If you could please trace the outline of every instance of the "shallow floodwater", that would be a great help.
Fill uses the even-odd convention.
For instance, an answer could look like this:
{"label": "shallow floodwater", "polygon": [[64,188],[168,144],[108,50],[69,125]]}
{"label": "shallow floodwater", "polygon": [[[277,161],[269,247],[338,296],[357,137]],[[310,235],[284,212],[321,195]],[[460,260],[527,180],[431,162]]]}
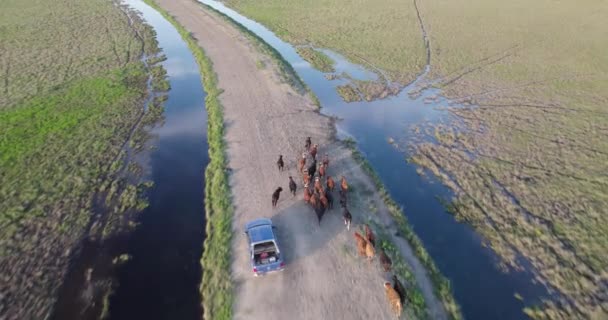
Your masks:
{"label": "shallow floodwater", "polygon": [[[339,137],[352,137],[357,141],[358,147],[365,155],[381,178],[395,201],[401,205],[410,223],[441,271],[451,282],[455,297],[462,309],[463,315],[468,319],[520,319],[526,317],[522,310],[525,306],[537,304],[541,298],[548,295],[542,285],[534,284],[530,272],[514,272],[504,273],[497,268],[498,259],[492,251],[482,246],[481,239],[470,226],[458,222],[446,212],[438,198],[451,199],[451,192],[433,177],[421,177],[416,171],[417,167],[406,162],[408,155],[407,148],[398,148],[388,143],[389,138],[394,138],[399,144],[412,142],[418,135],[412,132],[412,127],[447,120],[448,115],[439,108],[452,103],[438,96],[440,92],[434,89],[425,90],[417,99],[411,99],[407,93],[415,87],[416,82],[406,88],[397,96],[378,101],[345,103],[334,90],[337,85],[344,84],[343,80],[327,80],[322,73],[314,69],[297,54],[293,46],[283,41],[266,28],[214,0],[199,0],[232,18],[259,36],[272,46],[287,60],[320,100],[323,113],[341,119],[337,123]],[[346,72],[355,78],[363,80],[377,77],[362,67],[349,62],[337,53],[321,49],[336,61],[336,73]],[[514,298],[517,293],[523,297],[524,302]]]}
{"label": "shallow floodwater", "polygon": [[143,17],[156,31],[159,45],[168,59],[162,63],[167,71],[171,86],[165,106],[164,123],[152,132],[157,136],[153,144],[156,148],[152,151],[146,166],[154,185],[149,194],[150,206],[139,215],[137,228],[126,240],[126,251],[132,258],[117,269],[117,287],[110,299],[110,319],[201,319],[199,286],[202,274],[199,260],[201,256],[205,225],[204,196],[204,171],[208,163],[207,126],[207,116],[204,107],[205,93],[202,88],[198,66],[188,48],[172,25],[157,12],[139,0],[128,0],[126,4],[143,13]]}

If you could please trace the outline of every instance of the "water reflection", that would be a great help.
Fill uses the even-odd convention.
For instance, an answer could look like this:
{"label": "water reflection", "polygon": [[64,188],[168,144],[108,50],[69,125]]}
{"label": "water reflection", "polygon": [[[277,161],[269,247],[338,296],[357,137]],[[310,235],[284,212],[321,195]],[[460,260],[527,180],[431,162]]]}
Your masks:
{"label": "water reflection", "polygon": [[201,279],[200,259],[204,237],[204,170],[208,162],[206,129],[207,119],[204,104],[205,93],[202,88],[198,66],[187,46],[172,25],[157,12],[139,0],[128,0],[127,4],[141,12],[143,17],[156,31],[159,44],[167,58],[162,64],[166,70],[171,87],[164,111],[164,123],[153,131],[157,138],[155,149],[146,165],[149,166],[154,185],[150,193],[150,206],[140,215],[138,228],[128,237],[127,252],[133,258],[118,270],[118,287],[110,299],[110,319],[201,319],[199,286]]}

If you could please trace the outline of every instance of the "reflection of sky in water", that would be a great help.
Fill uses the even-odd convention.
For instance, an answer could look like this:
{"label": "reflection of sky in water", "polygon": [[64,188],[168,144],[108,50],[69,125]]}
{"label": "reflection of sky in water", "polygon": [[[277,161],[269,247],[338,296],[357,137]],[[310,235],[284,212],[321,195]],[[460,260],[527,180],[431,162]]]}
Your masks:
{"label": "reflection of sky in water", "polygon": [[183,106],[186,111],[175,114],[170,121],[168,121],[161,127],[155,130],[156,133],[168,138],[176,136],[189,135],[197,136],[200,135],[202,130],[205,126],[206,120],[200,118],[200,111],[195,107],[203,107],[199,105],[200,106]]}
{"label": "reflection of sky in water", "polygon": [[[373,72],[362,67],[349,61],[343,56],[330,50],[326,49],[318,48],[314,48],[330,57],[334,62],[335,74],[341,76],[342,73],[346,73],[354,79],[361,80],[378,80],[378,75]],[[295,61],[289,61],[294,69],[298,69],[299,71],[310,70],[318,71],[313,68],[308,62],[302,59],[298,56]]]}
{"label": "reflection of sky in water", "polygon": [[343,56],[337,53],[327,49],[316,49],[324,53],[328,56],[335,62],[334,67],[338,75],[344,72],[348,73],[352,78],[360,80],[378,80],[378,75],[371,71],[366,69],[359,65],[350,62]]}
{"label": "reflection of sky in water", "polygon": [[308,62],[304,61],[298,61],[300,62],[293,63],[292,66],[295,69],[307,69],[312,68],[310,64]]}
{"label": "reflection of sky in water", "polygon": [[206,132],[207,116],[204,107],[204,94],[197,64],[188,48],[175,28],[156,11],[138,0],[129,0],[125,3],[144,13],[144,19],[155,29],[160,47],[168,59],[161,63],[167,71],[171,88],[164,106],[164,123],[153,130],[155,149],[150,152],[149,160],[145,164],[150,167],[151,178],[155,185],[149,190],[149,205],[137,218],[140,224],[127,238],[126,250],[133,258],[119,268],[117,275],[119,285],[110,298],[110,314],[116,319],[154,319],[162,315],[179,313],[178,318],[189,319],[200,318],[200,299],[197,293],[200,280],[200,264],[201,244],[204,239],[205,212],[204,205],[204,171],[209,161]]}
{"label": "reflection of sky in water", "polygon": [[[424,98],[437,95],[439,91],[433,89],[427,90],[418,98],[411,100],[407,93],[414,88],[414,83],[404,89],[398,96],[378,101],[344,103],[335,90],[336,85],[345,84],[342,80],[328,81],[323,73],[313,68],[299,56],[291,45],[283,41],[262,25],[237,13],[214,0],[199,0],[231,17],[259,36],[278,51],[296,70],[300,76],[318,97],[322,106],[321,112],[338,117],[337,130],[340,137],[354,137],[360,150],[364,153],[387,187],[395,201],[405,208],[405,214],[439,268],[450,280],[455,296],[462,308],[465,318],[476,319],[521,319],[526,317],[521,310],[526,305],[537,303],[547,292],[539,285],[533,285],[531,274],[514,272],[505,275],[495,267],[496,256],[488,249],[481,245],[479,237],[468,225],[459,223],[451,216],[446,214],[444,208],[436,197],[450,198],[451,193],[436,180],[421,177],[417,174],[415,165],[406,163],[403,153],[387,143],[387,137],[410,139],[415,137],[411,130],[413,125],[426,125],[428,121],[436,123],[449,116],[448,112],[437,109],[450,103],[442,99],[424,104]],[[352,63],[330,50],[320,49],[335,60],[338,74],[344,71],[358,79],[376,79],[376,74]],[[515,291],[524,296],[524,302],[514,298]]]}
{"label": "reflection of sky in water", "polygon": [[191,66],[183,60],[179,58],[172,58],[166,61],[164,65],[167,70],[167,73],[169,77],[177,78],[186,76],[197,75],[198,77],[198,70],[191,68]]}
{"label": "reflection of sky in water", "polygon": [[369,139],[369,137],[364,137],[363,131],[367,135],[372,134],[382,136],[385,142],[389,137],[401,140],[402,139],[412,138],[416,135],[412,131],[412,126],[422,124],[430,121],[435,123],[440,121],[444,118],[449,117],[447,113],[437,110],[438,107],[445,105],[445,102],[439,101],[431,103],[423,103],[424,98],[430,96],[437,94],[437,90],[433,89],[427,90],[418,98],[414,100],[410,99],[408,95],[408,89],[402,91],[399,95],[371,102],[360,101],[346,104],[340,100],[336,101],[336,105],[329,107],[330,113],[340,118],[347,120],[338,123],[339,127],[344,127],[343,130],[348,131],[358,140]]}

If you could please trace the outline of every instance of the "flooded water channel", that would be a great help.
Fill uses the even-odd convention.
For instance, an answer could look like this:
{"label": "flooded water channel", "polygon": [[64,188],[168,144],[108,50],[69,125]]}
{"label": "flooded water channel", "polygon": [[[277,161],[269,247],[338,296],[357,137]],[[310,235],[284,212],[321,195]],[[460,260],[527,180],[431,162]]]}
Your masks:
{"label": "flooded water channel", "polygon": [[[200,77],[199,68],[192,54],[176,29],[155,10],[139,0],[125,0],[124,4],[140,13],[142,18],[155,30],[159,46],[166,57],[161,63],[167,72],[167,78],[171,88],[167,95],[162,119],[150,132],[150,138],[147,143],[149,149],[136,153],[127,148],[128,159],[138,163],[143,169],[143,180],[153,182],[153,186],[147,191],[149,206],[135,217],[136,228],[129,232],[122,232],[102,240],[91,238],[85,239],[78,254],[70,263],[70,269],[61,289],[51,318],[59,320],[103,319],[201,319],[202,313],[199,286],[202,278],[201,259],[205,234],[204,187],[204,171],[209,162],[207,138],[207,114],[205,108],[205,94]],[[146,110],[149,103],[158,93],[150,92],[144,106]],[[116,264],[119,255],[127,258]],[[153,90],[148,82],[148,91]]]}
{"label": "flooded water channel", "polygon": [[156,11],[139,0],[129,0],[124,3],[142,13],[143,19],[155,29],[159,45],[168,59],[162,63],[167,72],[171,87],[165,106],[164,123],[153,131],[155,149],[151,153],[146,166],[154,185],[150,193],[150,206],[139,215],[138,221],[139,225],[126,241],[126,252],[132,257],[127,263],[119,267],[116,276],[118,285],[110,300],[110,319],[201,319],[199,284],[202,277],[200,263],[205,226],[204,195],[204,171],[208,163],[207,126],[207,116],[204,105],[205,92],[202,87],[198,66],[187,46],[173,26]]}

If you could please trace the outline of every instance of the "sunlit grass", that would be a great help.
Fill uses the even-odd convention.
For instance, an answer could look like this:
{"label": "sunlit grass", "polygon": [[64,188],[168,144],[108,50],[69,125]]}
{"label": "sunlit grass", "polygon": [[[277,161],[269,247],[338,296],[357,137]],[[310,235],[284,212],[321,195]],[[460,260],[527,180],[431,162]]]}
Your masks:
{"label": "sunlit grass", "polygon": [[47,2],[35,0],[9,0],[3,1],[0,13],[0,42],[2,46],[0,57],[0,68],[3,79],[0,83],[0,110],[14,105],[26,98],[44,94],[66,82],[96,75],[101,72],[122,67],[129,63],[138,61],[142,50],[141,41],[133,30],[138,30],[141,37],[146,41],[150,41],[154,36],[152,29],[143,27],[138,20],[130,27],[127,17],[109,1],[92,1],[60,0],[50,7]]}
{"label": "sunlit grass", "polygon": [[[23,1],[4,1],[0,13],[0,67],[2,80],[0,84],[0,218],[0,265],[2,274],[10,274],[0,292],[3,297],[0,307],[11,318],[44,318],[48,316],[68,264],[70,254],[89,226],[94,210],[94,196],[105,184],[112,193],[111,210],[119,215],[126,210],[138,210],[148,205],[141,197],[144,189],[110,175],[122,166],[112,162],[125,160],[119,153],[143,113],[143,100],[146,93],[147,71],[140,59],[143,53],[152,53],[157,50],[153,32],[134,15],[131,19],[110,1],[56,1],[51,5],[44,1],[27,0]],[[103,225],[95,225],[103,233],[107,233]]]}

